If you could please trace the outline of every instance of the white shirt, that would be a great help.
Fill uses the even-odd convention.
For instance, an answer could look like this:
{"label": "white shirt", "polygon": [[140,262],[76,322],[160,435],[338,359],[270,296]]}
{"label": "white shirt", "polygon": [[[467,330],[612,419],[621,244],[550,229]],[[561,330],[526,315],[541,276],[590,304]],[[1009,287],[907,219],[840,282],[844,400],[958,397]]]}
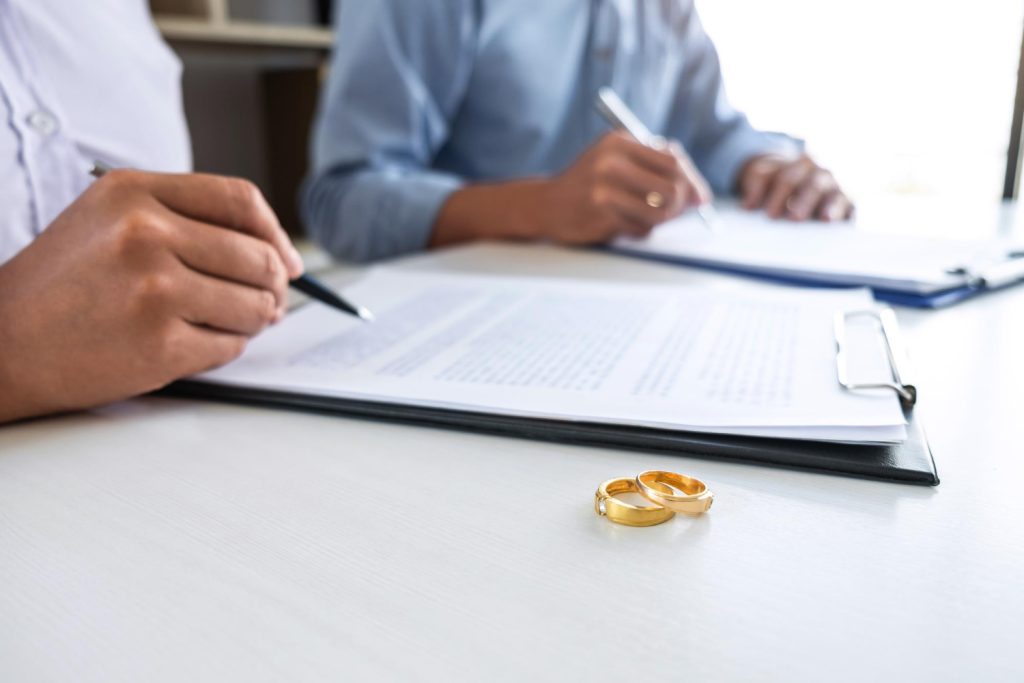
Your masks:
{"label": "white shirt", "polygon": [[155,171],[182,172],[191,168],[191,153],[181,96],[181,64],[156,32],[145,0],[0,0],[0,264],[10,259],[53,221],[91,182],[88,171],[94,161]]}

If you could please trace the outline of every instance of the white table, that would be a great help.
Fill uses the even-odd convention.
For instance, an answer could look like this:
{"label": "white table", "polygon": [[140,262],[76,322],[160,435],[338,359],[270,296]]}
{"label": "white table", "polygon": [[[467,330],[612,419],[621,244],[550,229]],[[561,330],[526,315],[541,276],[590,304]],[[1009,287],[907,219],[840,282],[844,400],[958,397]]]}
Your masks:
{"label": "white table", "polygon": [[[0,681],[536,680],[839,681],[887,680],[1024,681],[1024,399],[1024,287],[939,312],[900,311],[919,378],[922,411],[943,483],[933,489],[681,457],[559,445],[300,413],[165,399],[136,400],[98,411],[0,428]],[[649,468],[677,469],[707,480],[718,496],[711,514],[644,529],[618,527],[593,514],[592,494],[599,481]],[[411,260],[408,266],[738,285],[726,278],[585,252],[509,246],[482,246]]]}

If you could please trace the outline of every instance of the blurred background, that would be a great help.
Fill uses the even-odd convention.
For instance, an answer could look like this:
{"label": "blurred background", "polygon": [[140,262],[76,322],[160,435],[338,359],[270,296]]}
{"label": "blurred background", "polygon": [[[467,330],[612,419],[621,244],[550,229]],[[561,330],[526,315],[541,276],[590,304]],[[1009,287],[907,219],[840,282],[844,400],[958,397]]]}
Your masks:
{"label": "blurred background", "polygon": [[707,29],[718,46],[730,97],[759,127],[790,132],[806,139],[811,148],[858,197],[894,194],[944,196],[991,201],[1002,194],[1024,20],[1024,3],[1019,0],[987,0],[969,3],[928,0],[696,0]]}
{"label": "blurred background", "polygon": [[[758,127],[789,132],[807,140],[811,151],[829,166],[862,204],[896,199],[994,203],[1017,186],[1014,177],[1007,186],[1007,169],[1016,170],[1020,150],[1018,138],[1010,155],[1012,130],[1019,129],[1024,110],[1014,116],[1024,20],[1024,0],[986,0],[972,4],[923,0],[696,0],[707,29],[718,47],[731,99]],[[314,111],[319,81],[331,44],[328,0],[151,0],[158,27],[185,63],[184,87],[197,170],[250,176],[262,187],[290,230],[299,231],[294,192],[306,166],[308,126]]]}

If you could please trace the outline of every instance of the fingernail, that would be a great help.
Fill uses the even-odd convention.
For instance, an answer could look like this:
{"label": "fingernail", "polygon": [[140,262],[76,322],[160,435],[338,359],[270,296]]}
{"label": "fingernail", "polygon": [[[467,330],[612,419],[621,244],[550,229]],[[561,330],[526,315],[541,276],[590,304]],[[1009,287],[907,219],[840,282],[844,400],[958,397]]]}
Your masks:
{"label": "fingernail", "polygon": [[272,320],[271,324],[277,324],[285,317],[287,310],[284,306],[278,308]]}

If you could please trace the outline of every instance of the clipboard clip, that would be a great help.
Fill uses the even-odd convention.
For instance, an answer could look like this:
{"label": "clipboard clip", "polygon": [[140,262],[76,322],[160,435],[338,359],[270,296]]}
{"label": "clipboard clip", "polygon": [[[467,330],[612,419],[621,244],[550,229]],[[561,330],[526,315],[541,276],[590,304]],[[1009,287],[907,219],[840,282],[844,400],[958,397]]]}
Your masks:
{"label": "clipboard clip", "polygon": [[990,264],[983,268],[974,268],[963,266],[948,269],[946,274],[963,277],[966,285],[976,289],[997,289],[1011,285],[1024,279],[1024,252],[1018,250],[1009,252],[1004,260]]}
{"label": "clipboard clip", "polygon": [[[910,375],[897,320],[892,308],[882,308],[878,310],[863,310],[840,312],[834,316],[834,331],[836,346],[837,380],[842,387],[850,391],[881,389],[891,389],[897,394],[904,408],[912,408],[917,400],[917,389],[909,380]],[[846,330],[847,322],[850,318],[872,318],[878,323],[885,345],[891,376],[891,380],[871,383],[850,382],[847,358],[847,339]]]}

